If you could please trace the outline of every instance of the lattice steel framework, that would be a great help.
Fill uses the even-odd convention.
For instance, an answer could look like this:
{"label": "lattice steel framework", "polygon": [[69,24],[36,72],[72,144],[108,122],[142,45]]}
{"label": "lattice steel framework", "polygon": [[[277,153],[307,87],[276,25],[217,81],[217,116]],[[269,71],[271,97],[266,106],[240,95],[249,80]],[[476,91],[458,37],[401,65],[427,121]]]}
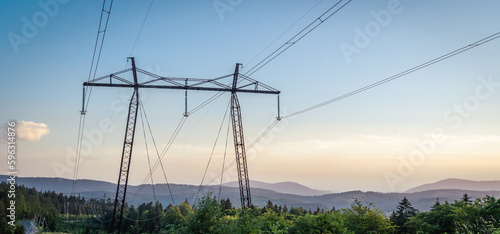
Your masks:
{"label": "lattice steel framework", "polygon": [[[242,64],[236,64],[235,71],[233,74],[211,79],[168,77],[163,77],[138,68],[136,67],[134,58],[130,58],[132,62],[132,68],[123,70],[115,73],[97,78],[83,84],[84,87],[88,86],[101,87],[113,87],[134,88],[133,94],[130,102],[121,162],[120,171],[115,199],[114,211],[112,225],[112,231],[116,228],[120,233],[127,188],[135,132],[136,122],[139,104],[139,88],[169,89],[207,91],[231,92],[231,110],[233,133],[237,165],[238,180],[240,189],[241,207],[246,208],[251,206],[251,197],[244,139],[241,109],[237,95],[238,92],[250,93],[273,94],[280,94],[280,91],[257,81],[249,77],[239,73],[239,68]],[[134,81],[129,81],[119,75],[132,71]],[[139,73],[149,79],[143,82],[138,82],[138,75]],[[231,85],[226,85],[223,80],[232,77],[232,81]],[[184,115],[188,117],[187,106]]]}
{"label": "lattice steel framework", "polygon": [[[122,220],[128,182],[129,172],[132,154],[133,146],[139,103],[139,92],[138,87],[134,87],[134,91],[131,99],[129,104],[129,108],[126,129],[121,161],[120,169],[115,198],[114,210],[112,222],[112,233],[116,222],[118,218],[118,224],[117,229],[120,234]],[[134,58],[131,58],[132,62],[132,68],[134,79],[134,84],[137,84],[137,76]]]}
{"label": "lattice steel framework", "polygon": [[240,64],[236,64],[235,72],[233,79],[233,90],[231,94],[231,111],[233,134],[237,166],[237,170],[240,193],[241,207],[244,209],[251,206],[251,197],[249,180],[247,164],[246,157],[246,151],[245,146],[242,119],[241,110],[240,106],[236,92],[236,87],[238,83],[239,69]]}

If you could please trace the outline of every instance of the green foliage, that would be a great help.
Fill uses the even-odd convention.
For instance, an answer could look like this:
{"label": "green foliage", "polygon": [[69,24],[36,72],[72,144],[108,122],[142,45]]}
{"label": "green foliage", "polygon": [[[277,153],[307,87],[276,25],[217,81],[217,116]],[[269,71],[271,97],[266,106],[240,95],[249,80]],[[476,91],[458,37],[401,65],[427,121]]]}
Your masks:
{"label": "green foliage", "polygon": [[415,233],[419,232],[424,233],[494,233],[500,231],[500,200],[487,196],[474,202],[465,194],[461,200],[451,204],[447,202],[443,204],[435,204],[430,212],[422,212],[408,221],[407,225],[411,233]]}
{"label": "green foliage", "polygon": [[345,223],[349,230],[351,230],[355,233],[390,233],[394,231],[395,227],[391,224],[390,220],[383,216],[383,212],[372,204],[368,204],[368,206],[364,206],[359,200],[355,199],[350,209],[342,209],[343,213],[343,218]]}
{"label": "green foliage", "polygon": [[25,234],[26,230],[25,232],[25,229],[23,225],[17,225],[14,231],[14,234]]}
{"label": "green foliage", "polygon": [[399,204],[397,208],[397,211],[392,213],[390,219],[393,224],[397,226],[396,231],[397,229],[397,233],[408,233],[409,229],[406,225],[410,218],[416,216],[418,212],[418,210],[413,207],[406,197],[404,197],[404,198]]}
{"label": "green foliage", "polygon": [[206,197],[202,197],[196,209],[188,218],[186,227],[189,232],[196,233],[218,233],[218,231],[223,230],[220,224],[220,220],[222,216],[220,205],[215,198],[211,198],[210,192]]}
{"label": "green foliage", "polygon": [[311,233],[309,234],[318,233],[354,233],[353,231],[349,231],[347,226],[344,223],[341,212],[333,212],[331,213],[320,213],[316,215],[307,214],[303,216],[297,218],[293,225],[290,229],[290,233]]}
{"label": "green foliage", "polygon": [[266,212],[258,216],[257,217],[257,221],[260,231],[264,232],[265,233],[287,233],[288,228],[294,223],[290,220],[286,220],[284,215],[280,215],[280,213],[272,211],[274,210],[272,209],[267,209]]}
{"label": "green foliage", "polygon": [[[500,199],[488,196],[474,201],[466,194],[459,200],[452,203],[446,202],[442,204],[438,201],[429,212],[418,212],[405,197],[389,218],[384,216],[383,212],[372,204],[365,205],[356,198],[350,208],[339,211],[332,210],[327,211],[317,208],[314,212],[298,207],[287,208],[286,204],[274,204],[270,200],[262,209],[254,205],[249,209],[234,208],[229,199],[217,200],[209,194],[193,207],[186,201],[176,205],[170,205],[164,209],[160,202],[145,203],[136,207],[125,205],[122,233],[493,233],[500,234]],[[108,233],[114,205],[110,197],[106,201],[73,196],[65,196],[51,192],[38,192],[35,188],[16,187],[16,221],[38,218],[43,218],[45,231],[72,233]],[[0,233],[23,233],[23,228],[18,222],[16,227],[7,224],[6,211],[8,185],[0,182]]]}

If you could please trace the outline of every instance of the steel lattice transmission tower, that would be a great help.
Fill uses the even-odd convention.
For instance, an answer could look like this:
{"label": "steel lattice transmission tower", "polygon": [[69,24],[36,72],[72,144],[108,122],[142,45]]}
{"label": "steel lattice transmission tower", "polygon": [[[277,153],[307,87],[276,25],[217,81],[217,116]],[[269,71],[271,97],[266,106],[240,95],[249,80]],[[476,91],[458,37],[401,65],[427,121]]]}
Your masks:
{"label": "steel lattice transmission tower", "polygon": [[[251,206],[251,197],[246,156],[242,119],[241,108],[238,100],[237,93],[249,93],[272,94],[280,95],[280,91],[257,81],[249,77],[239,73],[239,68],[242,64],[236,64],[234,73],[224,76],[212,79],[163,77],[138,68],[136,67],[134,58],[130,57],[132,64],[132,68],[127,69],[111,74],[94,79],[88,82],[83,83],[85,96],[85,87],[91,86],[96,87],[114,87],[133,88],[133,93],[130,101],[119,175],[116,193],[112,225],[112,231],[116,228],[120,233],[127,188],[136,125],[139,102],[139,89],[144,88],[171,89],[186,90],[186,96],[188,90],[207,91],[231,92],[231,112],[233,133],[237,167],[238,179],[240,192],[241,206],[244,209]],[[133,81],[130,81],[120,76],[131,71],[133,75]],[[147,80],[142,82],[138,82],[138,73],[145,76]],[[233,77],[231,85],[224,84],[222,80]],[[85,114],[84,108],[85,102],[84,99],[82,109],[82,114]],[[186,107],[187,105],[187,95],[186,97]],[[187,116],[187,108],[185,114]]]}

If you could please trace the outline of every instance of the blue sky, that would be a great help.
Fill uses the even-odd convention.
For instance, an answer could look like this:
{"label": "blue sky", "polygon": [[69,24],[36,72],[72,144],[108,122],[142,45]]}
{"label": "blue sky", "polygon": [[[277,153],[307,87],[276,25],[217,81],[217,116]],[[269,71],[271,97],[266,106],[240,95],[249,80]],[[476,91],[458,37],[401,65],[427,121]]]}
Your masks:
{"label": "blue sky", "polygon": [[[499,57],[500,40],[495,40],[464,53],[371,90],[330,105],[282,121],[249,155],[250,179],[270,182],[295,181],[314,188],[336,191],[352,190],[401,191],[417,185],[451,177],[478,180],[498,180],[500,128],[498,123],[500,98],[499,86],[489,91],[480,80],[500,80]],[[380,1],[353,1],[331,18],[252,77],[281,91],[282,114],[295,112],[398,73],[500,31],[500,3],[496,1]],[[18,143],[18,165],[20,176],[59,176],[69,178],[73,176],[71,149],[76,147],[82,84],[87,79],[102,5],[102,1],[59,1],[50,16],[37,1],[7,1],[2,8],[1,42],[2,92],[0,120],[3,124],[10,120],[24,121],[27,131],[43,131],[42,137],[28,138]],[[333,5],[334,1],[275,0],[271,1],[234,1],[230,11],[218,14],[213,2],[229,4],[224,1],[154,1],[135,48],[132,49],[150,2],[146,1],[114,1],[97,76],[106,75],[129,67],[125,57],[135,56],[138,67],[165,76],[212,78],[232,73],[236,62],[244,64],[243,73],[250,68]],[[92,147],[82,159],[78,177],[112,181],[116,180],[123,139],[125,104],[132,92],[123,89],[95,88],[93,92],[87,115],[86,128]],[[224,95],[211,105],[190,116],[164,161],[170,181],[176,183],[199,184],[230,96]],[[182,116],[184,94],[180,91],[149,90],[140,92],[158,144],[165,144]],[[247,144],[272,122],[276,114],[276,96],[240,94]],[[130,181],[136,184],[141,182],[148,172],[142,129],[138,127],[137,144],[135,149]],[[412,152],[421,150],[418,142],[428,142],[435,130],[441,130],[448,139],[436,144],[421,162],[411,161]],[[40,23],[27,41],[16,46],[8,38],[14,34],[23,36],[24,18],[33,23],[33,16]],[[356,46],[355,39],[360,31],[366,34],[368,30],[374,30],[358,53],[346,56],[341,45]],[[221,134],[208,174],[220,172],[225,134]],[[191,109],[210,97],[211,93],[189,92],[189,105]],[[102,120],[110,120],[113,128],[109,133],[96,133]],[[312,8],[312,10],[257,58],[253,58]],[[459,114],[454,109],[456,105],[470,105],[465,117]],[[382,22],[375,18],[383,12],[390,12],[390,18]],[[155,174],[155,182],[164,182],[158,170]],[[490,95],[478,99],[477,90]],[[227,181],[236,180],[235,174],[228,173]],[[1,164],[0,171],[6,171],[5,164]]]}

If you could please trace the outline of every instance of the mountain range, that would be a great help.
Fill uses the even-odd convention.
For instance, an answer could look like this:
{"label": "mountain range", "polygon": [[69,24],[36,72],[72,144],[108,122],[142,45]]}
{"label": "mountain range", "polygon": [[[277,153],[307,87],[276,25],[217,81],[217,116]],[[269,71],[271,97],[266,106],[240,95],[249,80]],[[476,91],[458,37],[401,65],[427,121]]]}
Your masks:
{"label": "mountain range", "polygon": [[452,178],[451,179],[447,179],[433,183],[421,185],[411,189],[404,192],[407,193],[411,193],[431,190],[446,189],[464,189],[478,191],[489,191],[500,190],[500,181],[475,181]]}
{"label": "mountain range", "polygon": [[[332,193],[332,191],[312,189],[306,186],[293,182],[287,182],[269,183],[251,180],[250,183],[251,188],[256,188],[265,189],[273,191],[280,193],[284,193],[291,194],[306,196],[317,196]],[[223,186],[232,187],[239,187],[238,181],[234,181],[232,182],[224,183]]]}
{"label": "mountain range", "polygon": [[[413,206],[421,211],[428,211],[437,200],[441,202],[459,200],[466,192],[472,199],[484,197],[486,195],[500,197],[500,181],[472,181],[456,179],[448,179],[431,184],[427,184],[410,189],[403,193],[388,193],[353,191],[337,193],[312,189],[294,182],[270,183],[251,181],[251,187],[252,203],[261,207],[265,206],[269,200],[278,205],[285,205],[289,208],[294,207],[302,207],[306,209],[316,210],[317,209],[334,209],[349,208],[355,198],[366,203],[371,203],[385,212],[389,213],[396,209],[399,202],[405,197],[411,202]],[[177,184],[156,184],[153,191],[152,185],[127,186],[127,203],[135,205],[152,202],[155,198],[165,205],[179,203],[185,200],[192,204],[200,197],[205,195],[209,192],[218,197],[220,190],[221,198],[229,198],[237,208],[240,204],[239,191],[237,182],[229,182],[222,186],[212,185],[200,187],[195,185]],[[29,187],[34,187],[39,191],[53,191],[60,193],[68,194],[72,192],[73,180],[60,178],[26,177],[18,177],[15,183]],[[76,181],[76,188],[75,193],[88,198],[102,199],[104,197],[113,199],[117,184],[101,181],[81,179]],[[1,181],[6,181],[8,176],[0,175]]]}

